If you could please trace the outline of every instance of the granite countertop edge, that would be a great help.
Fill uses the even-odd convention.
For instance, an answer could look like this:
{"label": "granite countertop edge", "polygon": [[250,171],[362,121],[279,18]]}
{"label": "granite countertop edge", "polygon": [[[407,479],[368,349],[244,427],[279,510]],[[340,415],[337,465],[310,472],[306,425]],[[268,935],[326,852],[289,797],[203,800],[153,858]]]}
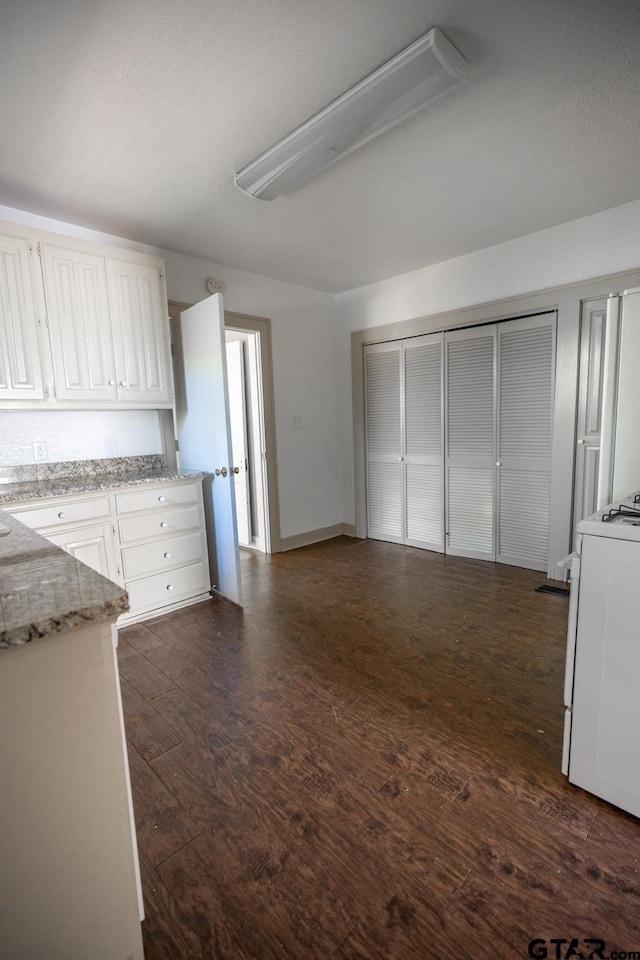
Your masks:
{"label": "granite countertop edge", "polygon": [[122,596],[102,601],[80,609],[67,611],[57,616],[53,616],[16,627],[0,631],[0,651],[17,647],[24,647],[34,640],[49,637],[90,624],[117,617],[129,609],[128,596],[124,590]]}
{"label": "granite countertop edge", "polygon": [[161,472],[124,475],[112,475],[71,477],[47,480],[24,480],[0,484],[0,504],[45,499],[49,497],[64,496],[130,487],[172,482],[191,479],[203,479],[207,473],[200,471],[182,471],[166,470]]}
{"label": "granite countertop edge", "polygon": [[5,510],[0,510],[0,651],[23,647],[32,641],[55,636],[85,626],[116,618],[129,609],[129,598],[125,589],[109,580],[43,537]]}

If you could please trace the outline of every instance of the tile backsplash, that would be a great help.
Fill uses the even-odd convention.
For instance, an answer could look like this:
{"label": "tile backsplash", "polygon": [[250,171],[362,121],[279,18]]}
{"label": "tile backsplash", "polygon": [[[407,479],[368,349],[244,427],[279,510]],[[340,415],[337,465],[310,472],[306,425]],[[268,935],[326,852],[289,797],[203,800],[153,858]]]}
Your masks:
{"label": "tile backsplash", "polygon": [[[55,411],[1,411],[0,416],[0,464],[8,466],[44,462],[81,461],[155,454],[162,454],[162,442],[158,410]],[[34,444],[40,456],[35,457]]]}

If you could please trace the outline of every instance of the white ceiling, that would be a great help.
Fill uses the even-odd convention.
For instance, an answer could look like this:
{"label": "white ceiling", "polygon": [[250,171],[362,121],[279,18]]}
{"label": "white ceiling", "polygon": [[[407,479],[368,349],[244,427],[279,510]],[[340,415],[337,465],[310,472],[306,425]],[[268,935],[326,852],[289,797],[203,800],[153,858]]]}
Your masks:
{"label": "white ceiling", "polygon": [[[0,16],[0,203],[72,222],[267,275],[331,291],[348,289],[640,198],[640,9],[636,0],[210,0],[3,0]],[[328,169],[290,195],[271,202],[249,199],[234,186],[233,173],[431,27],[439,26],[469,62],[469,83]]]}

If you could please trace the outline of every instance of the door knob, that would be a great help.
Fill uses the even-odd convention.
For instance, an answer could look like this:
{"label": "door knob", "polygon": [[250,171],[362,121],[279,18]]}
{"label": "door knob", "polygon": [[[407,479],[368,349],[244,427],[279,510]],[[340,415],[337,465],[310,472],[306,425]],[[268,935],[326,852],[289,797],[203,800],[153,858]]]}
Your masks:
{"label": "door knob", "polygon": [[239,474],[240,470],[238,466],[233,466],[235,467],[230,467],[230,472],[234,474]]}
{"label": "door knob", "polygon": [[580,445],[584,445],[585,441],[583,438],[579,438],[577,441],[578,444]]}
{"label": "door knob", "polygon": [[496,461],[496,467],[500,467],[502,464],[502,462],[500,461]]}
{"label": "door knob", "polygon": [[221,468],[215,470],[215,475],[217,476],[221,476],[225,477],[228,475],[228,471],[225,465]]}

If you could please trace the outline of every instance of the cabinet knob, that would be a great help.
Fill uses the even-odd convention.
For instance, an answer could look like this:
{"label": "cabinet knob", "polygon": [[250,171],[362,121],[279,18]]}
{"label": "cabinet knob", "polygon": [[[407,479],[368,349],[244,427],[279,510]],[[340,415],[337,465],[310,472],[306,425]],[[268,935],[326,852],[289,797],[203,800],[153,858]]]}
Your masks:
{"label": "cabinet knob", "polygon": [[162,528],[166,528],[168,525],[168,523],[164,521],[161,521],[160,523],[160,527]]}
{"label": "cabinet knob", "polygon": [[58,514],[58,518],[61,519],[65,519],[66,515],[64,512],[59,512]]}
{"label": "cabinet knob", "polygon": [[159,503],[164,503],[166,499],[165,496],[161,495],[159,495],[157,499]]}
{"label": "cabinet knob", "polygon": [[583,438],[579,438],[577,441],[577,442],[579,445],[583,445],[585,444],[585,440]]}
{"label": "cabinet knob", "polygon": [[120,381],[120,386],[125,387],[127,386],[127,382],[125,380],[121,380],[123,381]]}
{"label": "cabinet knob", "polygon": [[501,461],[496,461],[496,467],[501,467],[502,463]]}
{"label": "cabinet knob", "polygon": [[116,385],[116,380],[112,379],[108,380],[108,386],[112,386]]}
{"label": "cabinet knob", "polygon": [[168,584],[166,588],[168,591],[172,591],[174,588],[175,587],[171,584]]}
{"label": "cabinet knob", "polygon": [[163,555],[163,556],[165,559],[169,559],[171,556],[170,552],[165,552]]}

